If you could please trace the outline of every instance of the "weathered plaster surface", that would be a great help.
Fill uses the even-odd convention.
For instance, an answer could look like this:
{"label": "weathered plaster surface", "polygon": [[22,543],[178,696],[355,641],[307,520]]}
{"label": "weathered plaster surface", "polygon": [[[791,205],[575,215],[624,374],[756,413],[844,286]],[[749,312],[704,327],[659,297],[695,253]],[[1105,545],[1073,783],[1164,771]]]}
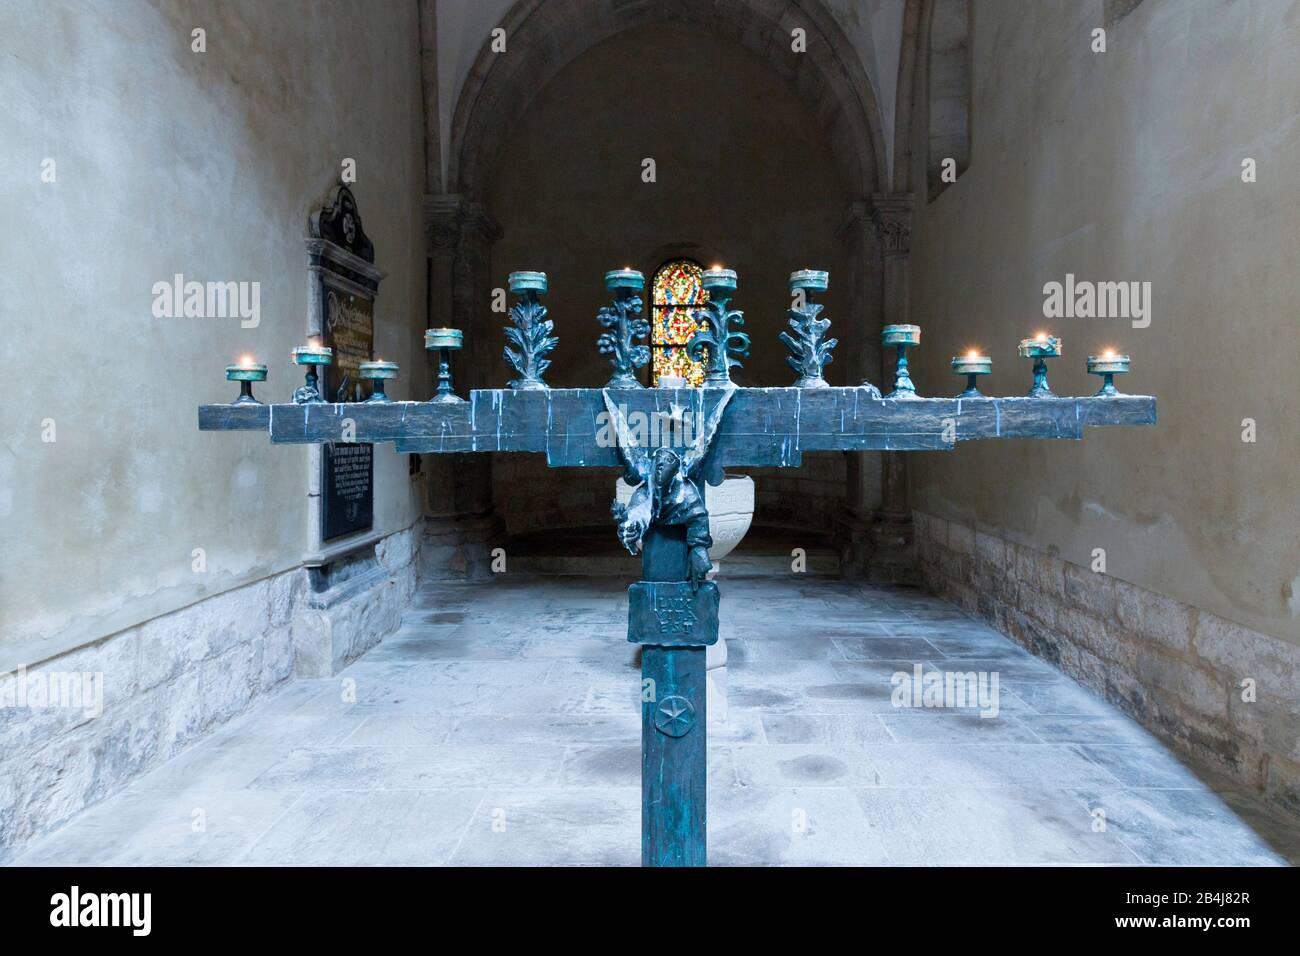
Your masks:
{"label": "weathered plaster surface", "polygon": [[[308,280],[304,247],[308,213],[324,199],[346,156],[357,160],[356,194],[387,277],[376,305],[378,352],[404,365],[394,397],[427,396],[419,334],[423,312],[421,129],[416,5],[400,0],[358,6],[347,2],[121,2],[110,5],[0,0],[0,165],[8,171],[0,196],[6,227],[0,235],[0,298],[4,328],[0,351],[16,391],[0,433],[0,670],[30,663],[293,567],[306,549],[306,450],[269,447],[263,435],[200,435],[194,416],[198,403],[229,400],[233,387],[222,378],[224,365],[249,352],[271,366],[261,397],[284,402],[300,380],[287,358],[306,330]],[[260,325],[242,329],[239,318],[154,318],[152,285],[178,273],[197,281],[260,281]],[[419,514],[418,491],[407,476],[407,459],[381,447],[376,454],[376,531],[406,528]],[[193,28],[206,29],[207,53],[191,52]],[[42,159],[56,160],[56,183],[41,182]],[[191,570],[195,548],[206,551],[207,572]],[[57,430],[53,444],[40,440],[47,418]]]}
{"label": "weathered plaster surface", "polygon": [[[1084,372],[1084,356],[1110,344],[1133,355],[1133,372],[1119,381],[1121,389],[1160,397],[1157,427],[1098,431],[1079,444],[1033,442],[961,446],[949,455],[912,455],[916,507],[1088,567],[1095,548],[1105,548],[1109,572],[1146,590],[1291,643],[1300,642],[1300,618],[1293,585],[1300,568],[1294,489],[1300,437],[1293,423],[1294,369],[1300,354],[1294,327],[1300,284],[1293,260],[1300,237],[1293,158],[1300,149],[1300,15],[1294,5],[1145,2],[1109,30],[1106,54],[1090,53],[1090,30],[1102,23],[1102,3],[980,3],[974,32],[975,128],[971,166],[934,204],[919,204],[912,249],[912,315],[925,331],[924,345],[913,353],[913,376],[923,394],[955,393],[960,385],[947,368],[948,358],[972,344],[994,356],[994,372],[980,388],[991,394],[1020,394],[1030,385],[1029,363],[1014,356],[1017,339],[1047,326],[1064,339],[1065,357],[1051,364],[1051,381],[1058,394],[1091,394],[1098,383]],[[1151,325],[1139,330],[1126,319],[1042,319],[1043,285],[1068,273],[1090,281],[1149,281],[1152,285]],[[1258,163],[1258,182],[1243,184],[1241,162],[1249,156]],[[1256,420],[1257,442],[1242,443],[1245,418]],[[917,140],[914,181],[923,182],[924,152]]]}

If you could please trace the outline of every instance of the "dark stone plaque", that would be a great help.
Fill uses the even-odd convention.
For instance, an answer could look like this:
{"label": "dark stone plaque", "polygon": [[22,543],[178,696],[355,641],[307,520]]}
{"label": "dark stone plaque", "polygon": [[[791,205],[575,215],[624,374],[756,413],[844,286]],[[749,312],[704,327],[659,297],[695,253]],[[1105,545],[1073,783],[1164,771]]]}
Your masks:
{"label": "dark stone plaque", "polygon": [[[374,359],[374,302],[381,273],[373,267],[374,249],[363,230],[353,194],[346,186],[339,186],[331,203],[311,217],[313,239],[309,241],[310,263],[318,285],[316,297],[321,342],[334,350],[334,363],[324,368],[322,394],[327,402],[359,402],[367,399],[369,390],[358,376],[360,363]],[[327,541],[372,528],[374,510],[373,445],[366,443],[327,443],[322,450],[321,512],[321,540]]]}

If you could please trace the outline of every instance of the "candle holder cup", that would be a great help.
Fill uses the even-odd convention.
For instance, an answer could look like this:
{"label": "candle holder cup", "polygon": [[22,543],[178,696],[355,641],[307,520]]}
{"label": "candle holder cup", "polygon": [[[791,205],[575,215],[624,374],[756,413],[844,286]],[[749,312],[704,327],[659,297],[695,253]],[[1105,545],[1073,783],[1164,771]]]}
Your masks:
{"label": "candle holder cup", "polygon": [[252,394],[252,383],[266,381],[268,370],[265,364],[241,364],[226,366],[226,380],[239,381],[241,390],[239,395],[231,404],[262,404]]}
{"label": "candle holder cup", "polygon": [[319,389],[320,384],[317,367],[331,365],[333,361],[333,348],[314,345],[295,347],[290,353],[294,363],[306,368],[304,385],[295,390],[293,397],[294,403],[303,404],[325,402]]}
{"label": "candle holder cup", "polygon": [[1103,384],[1096,396],[1100,397],[1109,397],[1123,394],[1116,389],[1113,379],[1114,375],[1126,373],[1130,370],[1130,356],[1110,353],[1099,356],[1089,356],[1087,360],[1087,370],[1089,374],[1100,375],[1103,379]]}
{"label": "candle holder cup", "polygon": [[992,359],[978,354],[952,358],[951,366],[955,374],[967,376],[967,385],[965,390],[958,394],[957,398],[977,398],[984,397],[977,387],[977,380],[979,376],[986,375],[991,372]]}
{"label": "candle holder cup", "polygon": [[439,356],[438,384],[435,394],[429,401],[445,404],[463,403],[465,401],[453,392],[450,365],[450,351],[462,349],[464,333],[460,330],[447,328],[426,329],[425,336],[425,349],[430,350],[438,350]]}
{"label": "candle holder cup", "polygon": [[1056,397],[1048,385],[1046,359],[1059,357],[1063,351],[1060,338],[1048,335],[1041,335],[1034,338],[1021,340],[1018,351],[1020,356],[1034,359],[1033,371],[1034,377],[1033,385],[1028,393],[1029,398],[1051,398]]}
{"label": "candle holder cup", "polygon": [[386,394],[385,384],[387,380],[396,378],[399,368],[398,363],[386,361],[362,362],[359,366],[359,378],[372,381],[373,389],[371,396],[367,399],[367,403],[378,403],[391,401]]}
{"label": "candle holder cup", "polygon": [[894,390],[885,397],[889,399],[912,399],[918,397],[909,375],[907,353],[909,349],[920,344],[921,328],[915,325],[905,324],[885,326],[882,330],[882,344],[895,346],[897,355]]}

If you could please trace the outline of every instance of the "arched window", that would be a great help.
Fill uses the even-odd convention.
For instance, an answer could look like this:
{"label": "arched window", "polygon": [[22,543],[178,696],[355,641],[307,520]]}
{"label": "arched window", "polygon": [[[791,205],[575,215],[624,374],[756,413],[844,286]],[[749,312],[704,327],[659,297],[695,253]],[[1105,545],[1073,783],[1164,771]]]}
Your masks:
{"label": "arched window", "polygon": [[692,388],[702,384],[705,372],[703,364],[692,361],[685,347],[700,325],[693,315],[709,298],[703,286],[701,264],[686,258],[676,258],[666,262],[655,272],[651,287],[651,345],[652,349],[651,386],[657,386],[662,375],[682,376]]}

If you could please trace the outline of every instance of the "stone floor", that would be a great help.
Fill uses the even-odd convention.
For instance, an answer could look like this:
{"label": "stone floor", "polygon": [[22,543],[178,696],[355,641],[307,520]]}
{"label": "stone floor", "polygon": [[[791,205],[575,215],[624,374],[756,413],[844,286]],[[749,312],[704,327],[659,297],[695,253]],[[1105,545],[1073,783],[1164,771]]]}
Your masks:
{"label": "stone floor", "polygon": [[[793,577],[723,581],[723,629],[729,641],[730,712],[725,725],[710,727],[709,856],[713,864],[1275,864],[1300,858],[1300,825],[1262,814],[1247,795],[1202,781],[1137,725],[988,628],[920,592]],[[639,680],[625,636],[624,583],[618,579],[509,576],[483,585],[426,585],[399,631],[336,678],[295,683],[236,722],[32,846],[16,861],[23,864],[636,864],[639,860]],[[998,674],[998,713],[982,718],[979,707],[893,707],[891,674],[928,670]]]}

